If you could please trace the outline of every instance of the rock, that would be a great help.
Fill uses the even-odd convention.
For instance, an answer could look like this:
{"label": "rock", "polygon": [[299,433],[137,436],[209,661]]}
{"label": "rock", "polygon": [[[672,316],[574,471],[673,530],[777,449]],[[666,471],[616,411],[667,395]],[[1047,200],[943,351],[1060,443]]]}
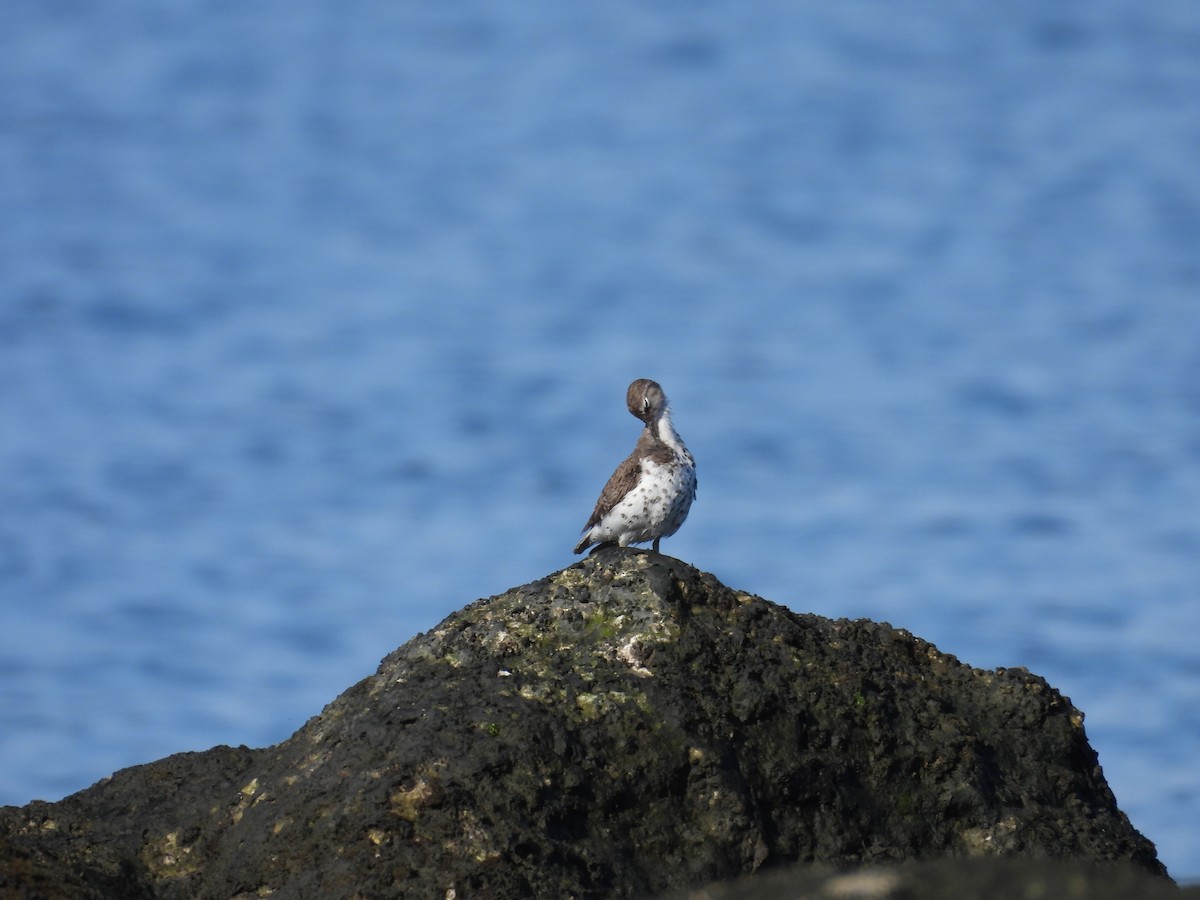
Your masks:
{"label": "rock", "polygon": [[128,769],[62,801],[0,810],[4,861],[24,859],[31,878],[60,868],[88,890],[123,884],[129,897],[633,897],[680,890],[796,861],[847,865],[951,856],[1010,856],[1124,862],[1154,876],[1166,875],[1153,849],[1120,812],[1085,736],[1082,714],[1042,679],[1023,670],[979,671],[890,625],[806,616],[730,588],[676,559],[638,550],[608,549],[545,579],[471,604],[385,658],[376,674],[351,687],[287,741],[263,750],[216,748]]}
{"label": "rock", "polygon": [[1050,898],[1054,900],[1198,900],[1200,887],[1179,888],[1171,881],[1127,864],[1097,864],[1088,862],[1004,857],[909,862],[834,872],[819,866],[796,866],[672,895],[664,900],[863,900],[1012,900],[1016,898]]}

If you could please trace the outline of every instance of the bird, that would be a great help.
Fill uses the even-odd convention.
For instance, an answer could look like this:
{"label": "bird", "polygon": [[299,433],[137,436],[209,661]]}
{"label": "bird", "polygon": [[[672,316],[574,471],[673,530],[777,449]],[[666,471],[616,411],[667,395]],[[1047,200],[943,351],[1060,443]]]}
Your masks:
{"label": "bird", "polygon": [[617,545],[621,547],[652,541],[652,549],[658,553],[661,539],[675,534],[686,518],[697,492],[695,461],[673,426],[667,398],[660,385],[651,379],[641,378],[632,382],[627,390],[626,401],[629,412],[645,424],[633,451],[616,469],[606,484],[574,550],[578,554],[593,546]]}

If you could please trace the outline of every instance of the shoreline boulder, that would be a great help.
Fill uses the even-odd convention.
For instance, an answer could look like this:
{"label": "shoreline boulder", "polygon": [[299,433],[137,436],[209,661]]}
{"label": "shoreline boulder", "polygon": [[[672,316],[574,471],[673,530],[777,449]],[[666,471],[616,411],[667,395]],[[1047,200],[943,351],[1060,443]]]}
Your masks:
{"label": "shoreline boulder", "polygon": [[1118,808],[1084,732],[1082,714],[1042,679],[1023,670],[977,670],[890,625],[807,616],[732,588],[680,561],[651,552],[611,547],[546,578],[470,604],[387,656],[375,674],[351,687],[286,741],[265,749],[225,748],[181,754],[123,771],[61,801],[0,809],[0,853],[40,878],[60,869],[100,897],[120,884],[130,897],[639,897],[686,889],[800,861],[840,867],[946,857],[1007,856],[1124,863],[1151,875],[1166,876],[1153,847]]}

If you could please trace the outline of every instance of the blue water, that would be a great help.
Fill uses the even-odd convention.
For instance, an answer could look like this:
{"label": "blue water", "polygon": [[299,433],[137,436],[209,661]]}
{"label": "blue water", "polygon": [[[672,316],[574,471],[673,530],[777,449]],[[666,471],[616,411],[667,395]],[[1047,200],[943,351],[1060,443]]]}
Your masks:
{"label": "blue water", "polygon": [[732,584],[808,612],[889,620],[977,667],[1025,666],[1045,676],[1087,713],[1087,731],[1120,803],[1179,880],[1200,878],[1200,16],[1195,0],[970,3],[860,2],[443,3],[7,0],[0,23],[0,803],[61,798],[120,768],[187,749],[280,742],[402,642],[464,604],[561,568],[604,480],[637,435],[622,398],[632,377],[660,379],[699,466],[700,494],[689,521],[663,548]]}

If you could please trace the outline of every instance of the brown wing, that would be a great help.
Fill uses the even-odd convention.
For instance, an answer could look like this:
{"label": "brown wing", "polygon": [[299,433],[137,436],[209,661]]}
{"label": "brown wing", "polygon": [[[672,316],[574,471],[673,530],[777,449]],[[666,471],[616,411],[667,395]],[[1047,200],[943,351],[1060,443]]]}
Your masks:
{"label": "brown wing", "polygon": [[585,532],[598,523],[620,500],[635,484],[640,472],[640,463],[636,457],[637,450],[619,465],[610,478],[603,489],[593,512],[582,530]]}
{"label": "brown wing", "polygon": [[585,532],[598,523],[634,486],[640,474],[642,458],[648,458],[663,465],[674,458],[672,451],[647,428],[642,431],[633,452],[616,469],[602,491],[594,511],[582,531]]}

